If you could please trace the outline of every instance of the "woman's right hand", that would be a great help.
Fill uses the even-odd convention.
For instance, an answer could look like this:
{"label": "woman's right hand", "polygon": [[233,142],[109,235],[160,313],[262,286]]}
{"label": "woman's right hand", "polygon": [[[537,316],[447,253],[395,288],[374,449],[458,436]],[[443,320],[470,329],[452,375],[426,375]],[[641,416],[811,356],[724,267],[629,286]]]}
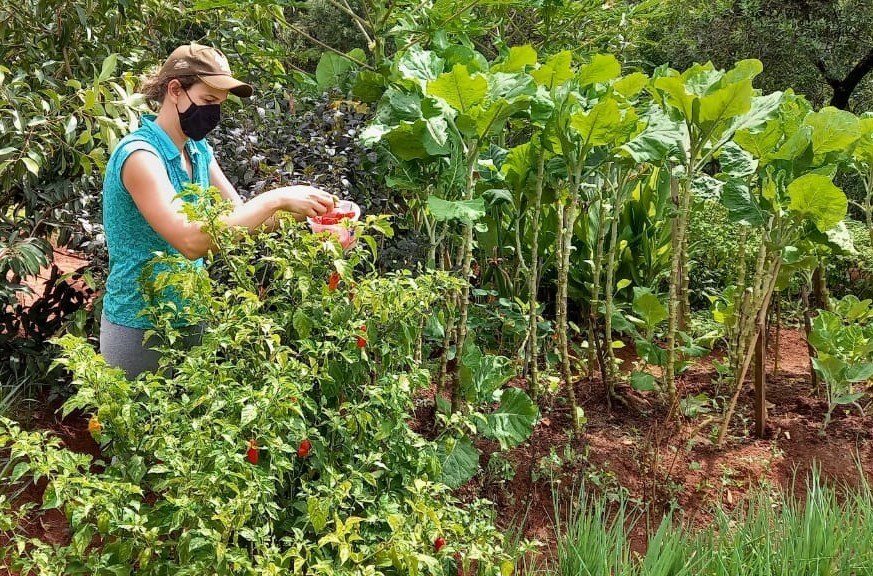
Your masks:
{"label": "woman's right hand", "polygon": [[301,219],[308,217],[313,217],[327,213],[333,210],[338,200],[336,196],[316,187],[305,185],[295,185],[273,189],[271,192],[279,196],[279,209],[293,213]]}

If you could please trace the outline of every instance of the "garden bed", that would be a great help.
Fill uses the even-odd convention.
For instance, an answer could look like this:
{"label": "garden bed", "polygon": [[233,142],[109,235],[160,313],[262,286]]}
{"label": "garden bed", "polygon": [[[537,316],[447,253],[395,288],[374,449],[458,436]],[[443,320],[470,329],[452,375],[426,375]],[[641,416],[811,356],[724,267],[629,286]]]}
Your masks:
{"label": "garden bed", "polygon": [[[806,347],[801,331],[782,330],[779,374],[769,380],[770,419],[765,440],[751,437],[751,390],[741,397],[741,417],[735,420],[725,450],[714,447],[709,427],[700,425],[708,416],[684,420],[678,429],[662,425],[663,415],[658,409],[642,412],[643,402],[626,407],[615,402],[610,410],[599,390],[582,381],[577,388],[588,420],[581,434],[571,438],[569,410],[559,405],[544,409],[543,417],[530,440],[505,455],[505,465],[489,468],[489,459],[499,446],[484,439],[477,444],[484,454],[479,464],[486,470],[457,491],[462,498],[485,497],[495,502],[500,526],[508,530],[522,528],[524,536],[541,541],[549,549],[555,544],[553,486],[558,486],[564,503],[577,493],[581,481],[592,491],[615,499],[623,495],[650,510],[649,521],[635,526],[632,540],[635,551],[644,552],[648,536],[646,527],[656,527],[662,515],[674,506],[677,519],[701,528],[712,521],[713,505],[718,501],[729,508],[739,503],[747,492],[762,485],[790,489],[796,476],[799,490],[808,471],[818,465],[825,481],[857,483],[861,468],[868,478],[873,477],[873,443],[871,439],[872,419],[854,412],[837,414],[823,437],[819,432],[825,403],[810,392]],[[99,448],[87,431],[87,418],[79,412],[60,420],[56,405],[38,406],[33,413],[32,427],[54,431],[71,450],[99,456]],[[58,509],[34,513],[25,529],[32,536],[60,545],[70,539],[67,524]],[[682,395],[715,394],[713,368],[705,361],[681,378]],[[413,425],[426,434],[433,417],[429,402],[417,412]],[[40,501],[44,484],[31,487],[22,497],[29,501]]]}

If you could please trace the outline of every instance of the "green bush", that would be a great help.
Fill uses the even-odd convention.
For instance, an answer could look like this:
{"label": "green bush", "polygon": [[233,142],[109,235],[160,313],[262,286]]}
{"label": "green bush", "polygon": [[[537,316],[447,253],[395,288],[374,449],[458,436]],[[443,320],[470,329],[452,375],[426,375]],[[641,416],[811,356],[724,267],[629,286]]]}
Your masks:
{"label": "green bush", "polygon": [[[128,381],[119,369],[109,367],[86,341],[67,335],[60,340],[64,363],[72,373],[77,393],[64,404],[65,415],[78,409],[91,416],[89,428],[102,447],[102,463],[58,447],[57,439],[21,431],[13,422],[3,420],[0,447],[12,455],[11,486],[26,478],[50,480],[41,505],[65,512],[73,535],[69,546],[55,546],[14,532],[6,560],[23,573],[252,574],[363,575],[456,574],[456,564],[484,575],[509,574],[510,559],[482,501],[459,509],[441,481],[441,465],[434,445],[412,431],[407,423],[414,393],[429,383],[429,374],[415,361],[421,322],[458,282],[445,274],[379,276],[373,273],[368,229],[386,230],[385,221],[371,216],[358,228],[359,246],[344,254],[337,241],[303,231],[303,226],[284,219],[278,232],[255,238],[219,227],[209,200],[199,207],[220,247],[210,265],[213,278],[181,258],[159,258],[148,296],[176,289],[186,303],[181,309],[157,305],[150,310],[165,352],[159,370]],[[170,320],[205,326],[201,344],[184,351],[173,346],[182,336]],[[3,517],[4,524],[17,523],[34,505]]]}

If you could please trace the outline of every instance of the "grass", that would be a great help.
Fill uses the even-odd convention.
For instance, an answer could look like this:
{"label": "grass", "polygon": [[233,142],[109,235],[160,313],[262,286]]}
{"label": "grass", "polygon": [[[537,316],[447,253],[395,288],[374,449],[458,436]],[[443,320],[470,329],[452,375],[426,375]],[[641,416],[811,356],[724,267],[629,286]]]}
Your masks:
{"label": "grass", "polygon": [[827,486],[815,469],[806,480],[805,497],[801,498],[794,488],[779,493],[775,499],[763,488],[752,493],[731,512],[718,505],[712,524],[702,531],[675,524],[670,517],[665,517],[649,540],[646,554],[632,554],[628,533],[644,516],[621,501],[613,506],[604,498],[593,498],[583,490],[572,500],[567,518],[555,517],[555,528],[558,538],[555,559],[521,572],[526,576],[803,576],[873,576],[873,493],[866,481],[853,488]]}

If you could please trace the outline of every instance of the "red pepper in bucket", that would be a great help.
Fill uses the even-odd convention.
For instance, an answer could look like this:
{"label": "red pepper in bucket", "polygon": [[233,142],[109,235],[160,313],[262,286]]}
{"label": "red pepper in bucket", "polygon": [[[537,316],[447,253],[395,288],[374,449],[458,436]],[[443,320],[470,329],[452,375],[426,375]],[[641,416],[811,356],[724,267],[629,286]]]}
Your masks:
{"label": "red pepper in bucket", "polygon": [[349,248],[354,242],[354,231],[348,227],[346,220],[353,222],[359,219],[361,212],[360,208],[356,203],[345,200],[340,200],[336,205],[332,211],[322,215],[307,218],[308,223],[314,233],[328,231],[335,235],[338,239],[343,248]]}

